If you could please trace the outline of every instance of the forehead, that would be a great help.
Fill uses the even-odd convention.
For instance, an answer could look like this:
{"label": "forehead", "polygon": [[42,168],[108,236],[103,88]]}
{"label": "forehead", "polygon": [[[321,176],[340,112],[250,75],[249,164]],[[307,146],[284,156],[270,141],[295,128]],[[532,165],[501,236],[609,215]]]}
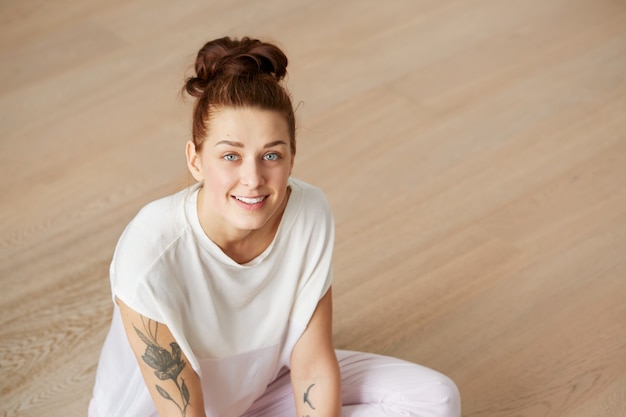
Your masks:
{"label": "forehead", "polygon": [[253,144],[259,142],[264,143],[270,141],[283,140],[288,142],[289,138],[289,133],[288,124],[285,116],[279,112],[271,110],[267,110],[251,107],[220,107],[211,111],[207,141],[214,142],[225,140],[235,140],[244,144]]}

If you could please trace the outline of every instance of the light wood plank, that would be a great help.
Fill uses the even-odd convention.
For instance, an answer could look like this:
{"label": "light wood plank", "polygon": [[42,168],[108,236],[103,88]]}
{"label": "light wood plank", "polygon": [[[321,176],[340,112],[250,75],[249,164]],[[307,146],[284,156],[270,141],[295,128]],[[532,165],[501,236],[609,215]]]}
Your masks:
{"label": "light wood plank", "polygon": [[208,39],[229,34],[258,36],[280,43],[290,58],[288,83],[298,106],[299,138],[295,175],[324,189],[334,210],[337,227],[335,270],[335,335],[337,347],[367,350],[406,358],[445,372],[460,385],[465,417],[542,417],[626,416],[626,189],[626,3],[616,0],[343,1],[147,1],[8,0],[0,2],[0,279],[0,413],[16,417],[85,415],[99,353],[112,314],[107,269],[118,236],[141,205],[192,183],[184,164],[183,146],[189,136],[190,104],[178,94],[198,48]]}

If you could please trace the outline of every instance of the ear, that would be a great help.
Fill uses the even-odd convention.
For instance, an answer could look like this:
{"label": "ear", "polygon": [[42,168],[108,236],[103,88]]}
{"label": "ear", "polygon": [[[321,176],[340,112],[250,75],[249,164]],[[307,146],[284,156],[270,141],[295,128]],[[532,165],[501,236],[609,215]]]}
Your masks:
{"label": "ear", "polygon": [[198,181],[203,181],[203,177],[201,169],[201,160],[200,156],[196,151],[195,145],[190,139],[186,144],[186,151],[187,165],[190,172],[194,178]]}

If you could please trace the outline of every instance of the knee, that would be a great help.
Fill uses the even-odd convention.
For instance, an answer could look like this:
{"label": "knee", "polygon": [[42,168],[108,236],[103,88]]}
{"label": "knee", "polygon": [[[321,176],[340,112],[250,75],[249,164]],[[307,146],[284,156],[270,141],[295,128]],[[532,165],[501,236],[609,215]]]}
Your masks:
{"label": "knee", "polygon": [[390,410],[396,410],[388,415],[403,416],[455,417],[461,417],[461,403],[459,391],[455,383],[448,377],[435,371],[429,370],[427,379],[422,378],[418,381],[414,381],[408,386],[406,385],[402,388],[397,387],[397,390],[387,396],[383,402],[388,405]]}
{"label": "knee", "polygon": [[459,391],[457,385],[448,377],[444,375],[441,375],[438,384],[439,398],[441,399],[439,416],[444,417],[461,417],[461,400]]}

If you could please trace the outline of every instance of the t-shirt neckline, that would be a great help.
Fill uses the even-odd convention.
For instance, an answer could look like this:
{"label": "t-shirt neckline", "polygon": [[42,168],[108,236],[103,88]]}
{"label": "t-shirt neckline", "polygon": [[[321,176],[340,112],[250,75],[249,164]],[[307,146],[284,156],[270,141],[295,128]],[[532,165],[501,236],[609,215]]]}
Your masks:
{"label": "t-shirt neckline", "polygon": [[223,251],[204,231],[200,223],[197,207],[197,201],[198,193],[202,186],[201,183],[194,184],[191,188],[190,193],[185,205],[185,212],[187,220],[195,235],[199,242],[201,247],[223,263],[238,268],[243,268],[252,267],[258,264],[268,257],[281,235],[285,234],[293,222],[299,209],[302,195],[299,185],[290,177],[287,184],[291,189],[280,223],[272,240],[268,246],[257,256],[246,263],[241,264],[236,262]]}

